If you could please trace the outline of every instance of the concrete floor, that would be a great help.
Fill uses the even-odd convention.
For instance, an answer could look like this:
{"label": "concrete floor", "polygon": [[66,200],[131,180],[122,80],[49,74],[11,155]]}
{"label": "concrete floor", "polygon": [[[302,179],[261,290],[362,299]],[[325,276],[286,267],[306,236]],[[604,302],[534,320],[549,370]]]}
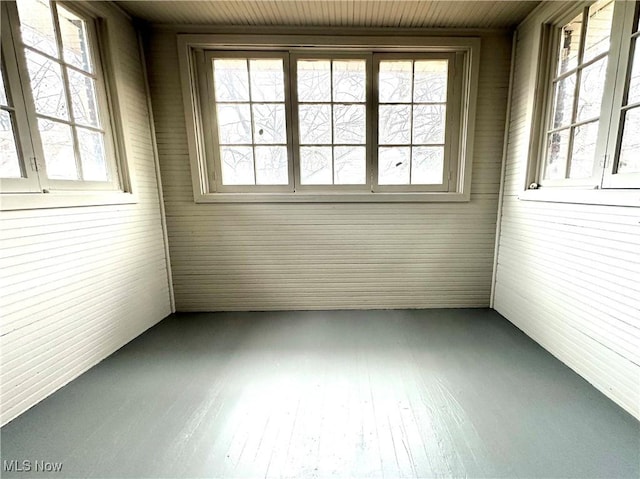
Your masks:
{"label": "concrete floor", "polygon": [[[227,478],[288,477],[302,478],[497,477],[573,477],[640,478],[640,424],[492,310],[473,310],[369,311],[178,314],[169,318],[0,430],[3,477],[204,477]],[[56,473],[36,472],[35,467],[54,469],[59,462],[63,470]]]}

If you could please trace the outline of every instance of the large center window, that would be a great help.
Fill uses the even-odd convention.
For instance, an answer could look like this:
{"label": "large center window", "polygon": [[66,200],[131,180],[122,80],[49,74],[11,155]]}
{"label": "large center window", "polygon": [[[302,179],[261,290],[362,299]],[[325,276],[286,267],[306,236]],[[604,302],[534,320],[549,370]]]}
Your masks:
{"label": "large center window", "polygon": [[[183,64],[189,66],[190,75],[183,74],[183,85],[191,85],[185,92],[187,118],[193,120],[190,142],[196,201],[214,200],[216,194],[233,193],[264,194],[265,202],[276,193],[279,202],[307,197],[332,201],[346,194],[353,201],[367,201],[376,196],[403,193],[448,193],[458,195],[454,200],[468,200],[471,148],[469,129],[473,122],[477,68],[470,59],[477,60],[477,41],[470,39],[455,47],[418,49],[408,52],[355,48],[338,51],[302,48],[222,49],[194,47],[187,38],[181,51]],[[233,201],[243,201],[236,194]]]}

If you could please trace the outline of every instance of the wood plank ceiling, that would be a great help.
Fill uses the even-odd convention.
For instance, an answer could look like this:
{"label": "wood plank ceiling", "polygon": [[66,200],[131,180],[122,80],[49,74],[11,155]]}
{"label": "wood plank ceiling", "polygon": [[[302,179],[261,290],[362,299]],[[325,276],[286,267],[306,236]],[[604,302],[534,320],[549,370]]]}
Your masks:
{"label": "wood plank ceiling", "polygon": [[521,22],[540,1],[477,1],[361,0],[250,0],[242,1],[220,0],[192,1],[135,1],[127,0],[115,2],[131,15],[154,24],[209,25],[290,26],[375,27],[402,28],[510,28]]}

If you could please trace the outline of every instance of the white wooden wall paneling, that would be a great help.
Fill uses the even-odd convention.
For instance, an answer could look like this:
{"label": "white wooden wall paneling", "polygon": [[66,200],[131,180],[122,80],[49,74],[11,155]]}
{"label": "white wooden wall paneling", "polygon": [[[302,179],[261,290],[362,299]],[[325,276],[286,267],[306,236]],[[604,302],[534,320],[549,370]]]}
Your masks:
{"label": "white wooden wall paneling", "polygon": [[4,424],[76,377],[170,313],[167,266],[164,247],[158,189],[143,78],[135,32],[128,18],[105,3],[99,7],[107,18],[118,91],[118,103],[123,114],[126,151],[138,202],[131,205],[13,211],[0,213],[0,313],[0,344],[2,355],[0,424]]}
{"label": "white wooden wall paneling", "polygon": [[510,59],[510,37],[506,34],[485,34],[483,38],[471,203],[458,204],[194,204],[193,199],[183,107],[177,65],[176,38],[173,31],[155,30],[149,45],[150,79],[163,184],[177,310],[317,309],[487,306],[489,299],[501,154]]}
{"label": "white wooden wall paneling", "polygon": [[538,34],[541,22],[549,18],[552,10],[564,8],[561,1],[542,5],[519,27],[505,175],[496,278],[494,307],[517,326],[633,415],[640,418],[640,226],[638,209],[627,207],[523,201],[517,198],[525,186],[533,106],[536,101],[535,87]]}

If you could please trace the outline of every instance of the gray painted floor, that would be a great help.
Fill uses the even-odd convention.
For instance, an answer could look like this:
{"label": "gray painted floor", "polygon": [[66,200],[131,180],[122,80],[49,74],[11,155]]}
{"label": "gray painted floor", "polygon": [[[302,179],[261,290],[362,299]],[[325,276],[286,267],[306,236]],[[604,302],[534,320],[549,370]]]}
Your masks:
{"label": "gray painted floor", "polygon": [[[2,477],[206,477],[233,478],[284,477],[306,478],[493,477],[575,477],[640,478],[640,424],[492,310],[429,310],[425,311],[385,311],[185,314],[173,315],[1,430],[3,468],[9,467],[7,461],[30,461],[32,472],[3,472]],[[35,461],[63,463],[60,473],[34,473]]]}

